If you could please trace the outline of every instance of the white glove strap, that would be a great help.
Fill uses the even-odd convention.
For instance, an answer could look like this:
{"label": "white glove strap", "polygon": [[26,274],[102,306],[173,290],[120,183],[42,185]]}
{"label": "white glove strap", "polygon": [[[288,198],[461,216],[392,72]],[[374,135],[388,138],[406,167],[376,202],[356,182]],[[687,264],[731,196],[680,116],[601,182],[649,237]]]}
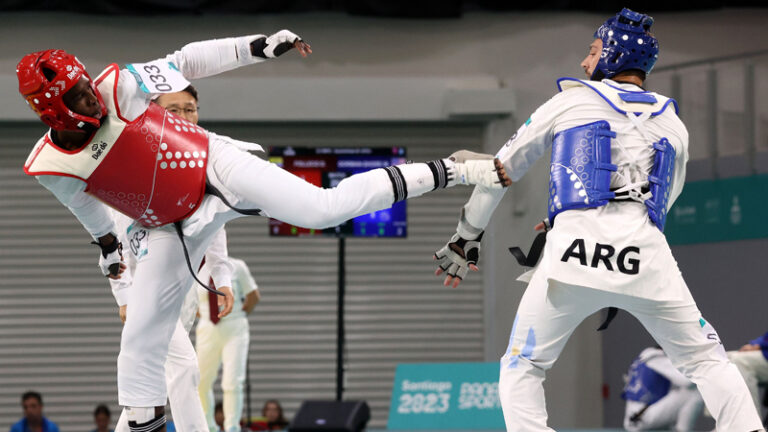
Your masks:
{"label": "white glove strap", "polygon": [[260,34],[246,36],[235,38],[236,43],[237,57],[237,65],[243,66],[265,61],[265,59],[252,55],[250,43],[261,38],[266,38],[266,35]]}

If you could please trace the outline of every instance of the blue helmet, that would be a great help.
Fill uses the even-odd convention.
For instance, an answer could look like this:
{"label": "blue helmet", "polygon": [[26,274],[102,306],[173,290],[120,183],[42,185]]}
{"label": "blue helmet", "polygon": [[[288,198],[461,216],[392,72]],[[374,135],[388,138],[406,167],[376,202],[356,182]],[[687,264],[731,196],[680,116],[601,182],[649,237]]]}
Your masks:
{"label": "blue helmet", "polygon": [[590,79],[611,78],[620,72],[632,69],[637,69],[649,74],[658,59],[659,48],[657,39],[652,36],[649,31],[653,23],[653,17],[624,8],[620,13],[609,19],[594,33],[594,37],[602,40],[603,45],[600,59]]}

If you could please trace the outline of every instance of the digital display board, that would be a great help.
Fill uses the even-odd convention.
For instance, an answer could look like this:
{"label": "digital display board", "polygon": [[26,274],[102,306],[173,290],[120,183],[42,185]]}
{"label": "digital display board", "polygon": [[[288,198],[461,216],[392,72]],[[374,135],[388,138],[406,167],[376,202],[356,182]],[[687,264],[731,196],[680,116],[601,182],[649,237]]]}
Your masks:
{"label": "digital display board", "polygon": [[[406,163],[406,149],[402,147],[322,147],[316,148],[294,147],[269,147],[269,161],[314,185],[325,188],[332,188],[349,176],[374,169]],[[330,236],[361,237],[407,237],[407,224],[406,201],[397,202],[391,208],[360,216],[334,227],[320,230],[294,226],[272,218],[269,224],[270,236]]]}

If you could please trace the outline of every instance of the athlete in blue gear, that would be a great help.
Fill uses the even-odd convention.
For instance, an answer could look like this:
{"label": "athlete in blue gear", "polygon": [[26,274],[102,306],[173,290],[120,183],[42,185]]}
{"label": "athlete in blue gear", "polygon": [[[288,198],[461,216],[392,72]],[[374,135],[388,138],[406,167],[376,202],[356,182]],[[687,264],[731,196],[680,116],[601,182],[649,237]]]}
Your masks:
{"label": "athlete in blue gear", "polygon": [[[588,316],[605,307],[618,307],[634,315],[654,337],[677,369],[696,384],[708,408],[717,421],[718,431],[747,432],[763,428],[744,381],[728,358],[713,327],[703,319],[681,275],[663,233],[665,215],[683,188],[689,134],[677,115],[676,102],[642,87],[658,56],[658,43],[649,31],[653,22],[649,16],[625,9],[596,30],[587,56],[581,64],[588,80],[565,78],[557,82],[561,91],[537,109],[497,154],[512,181],[517,181],[552,146],[548,193],[549,199],[546,239],[540,259],[522,256],[519,260],[536,267],[521,278],[529,283],[519,305],[506,353],[501,360],[499,391],[507,430],[530,432],[549,431],[543,385],[546,370],[553,366],[573,330]],[[476,187],[468,203],[463,207],[456,234],[434,255],[441,263],[435,274],[447,273],[443,284],[457,286],[470,268],[476,271],[482,233],[505,191]]]}
{"label": "athlete in blue gear", "polygon": [[704,403],[695,385],[678,371],[660,348],[650,347],[643,350],[630,366],[626,380],[627,381],[621,396],[626,401],[624,423],[624,428],[629,431],[670,430],[685,432],[694,430],[695,423],[702,413]]}

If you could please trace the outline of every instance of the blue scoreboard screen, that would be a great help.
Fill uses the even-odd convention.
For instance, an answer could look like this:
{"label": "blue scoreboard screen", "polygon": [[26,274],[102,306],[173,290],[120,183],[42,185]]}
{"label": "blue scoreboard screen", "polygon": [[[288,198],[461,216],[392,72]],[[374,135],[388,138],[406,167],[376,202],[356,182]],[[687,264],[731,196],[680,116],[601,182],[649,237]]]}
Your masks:
{"label": "blue scoreboard screen", "polygon": [[[406,162],[406,150],[402,147],[378,147],[368,148],[356,147],[314,148],[292,147],[269,147],[269,161],[319,187],[328,188],[334,187],[345,178],[354,174]],[[407,237],[407,224],[406,201],[400,201],[390,208],[354,218],[336,227],[321,230],[298,227],[270,218],[269,228],[271,236],[312,236],[316,235],[356,237]]]}

